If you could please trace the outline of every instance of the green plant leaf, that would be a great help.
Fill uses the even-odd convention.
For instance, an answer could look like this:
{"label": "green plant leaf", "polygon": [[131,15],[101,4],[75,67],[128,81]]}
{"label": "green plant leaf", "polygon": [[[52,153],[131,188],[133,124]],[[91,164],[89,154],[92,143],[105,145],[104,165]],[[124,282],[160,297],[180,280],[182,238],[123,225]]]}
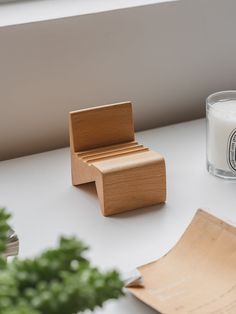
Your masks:
{"label": "green plant leaf", "polygon": [[61,237],[57,247],[46,251],[34,258],[30,259],[21,259],[15,258],[11,263],[6,263],[3,256],[6,247],[7,235],[9,231],[9,227],[7,222],[10,216],[5,209],[0,209],[0,257],[2,253],[2,269],[0,272],[0,314],[75,314],[79,312],[83,312],[88,309],[93,311],[96,306],[102,306],[106,300],[119,298],[123,293],[123,283],[118,272],[114,270],[106,272],[102,272],[97,268],[92,266],[84,255],[88,248],[83,242],[74,237]]}

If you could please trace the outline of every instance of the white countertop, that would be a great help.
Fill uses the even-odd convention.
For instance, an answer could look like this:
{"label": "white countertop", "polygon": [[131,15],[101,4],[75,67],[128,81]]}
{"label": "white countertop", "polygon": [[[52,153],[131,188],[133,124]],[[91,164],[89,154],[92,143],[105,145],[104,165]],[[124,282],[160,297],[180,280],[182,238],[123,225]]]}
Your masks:
{"label": "white countertop", "polygon": [[[163,154],[166,158],[167,174],[167,200],[166,204],[134,211],[107,218],[101,215],[95,188],[90,184],[79,188],[71,186],[70,173],[70,157],[68,148],[6,161],[0,162],[0,205],[6,206],[13,215],[12,223],[20,239],[20,256],[31,256],[50,246],[54,245],[60,235],[77,235],[87,243],[91,248],[89,255],[93,263],[105,269],[112,267],[118,268],[122,271],[127,271],[158,258],[174,246],[190,222],[197,208],[203,208],[224,219],[236,224],[236,182],[227,182],[214,177],[207,173],[205,163],[205,120],[198,120],[189,122],[136,133],[137,140],[150,148]],[[152,314],[156,312],[133,297],[128,295],[117,301],[108,301],[105,308],[95,313],[118,314]]]}

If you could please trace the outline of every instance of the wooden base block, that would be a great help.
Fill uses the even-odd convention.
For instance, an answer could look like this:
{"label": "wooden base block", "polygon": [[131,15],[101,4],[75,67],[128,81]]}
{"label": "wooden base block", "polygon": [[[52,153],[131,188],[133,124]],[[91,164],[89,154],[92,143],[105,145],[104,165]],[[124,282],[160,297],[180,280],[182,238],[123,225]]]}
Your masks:
{"label": "wooden base block", "polygon": [[127,169],[113,173],[105,174],[103,180],[103,186],[104,200],[102,208],[104,216],[111,215],[135,209],[165,202],[166,198],[165,180],[165,167],[164,160],[162,159],[153,164]]}

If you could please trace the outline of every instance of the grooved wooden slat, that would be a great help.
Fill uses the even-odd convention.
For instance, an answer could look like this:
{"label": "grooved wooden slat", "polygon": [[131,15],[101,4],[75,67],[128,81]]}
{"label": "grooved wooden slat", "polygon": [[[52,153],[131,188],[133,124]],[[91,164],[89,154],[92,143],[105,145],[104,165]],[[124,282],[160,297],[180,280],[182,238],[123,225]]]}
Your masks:
{"label": "grooved wooden slat", "polygon": [[113,159],[114,158],[123,156],[142,152],[150,150],[147,148],[143,148],[145,147],[137,149],[136,150],[120,152],[117,152],[113,154],[108,155],[101,157],[99,157],[87,160],[86,162],[89,164],[92,164],[99,161],[104,160],[111,159],[111,158]]}
{"label": "grooved wooden slat", "polygon": [[108,151],[104,152],[102,152],[95,154],[88,155],[81,157],[84,161],[88,161],[92,159],[100,158],[104,157],[113,156],[124,153],[128,152],[137,151],[144,148],[144,146],[140,144],[132,147],[130,147],[122,148]]}
{"label": "grooved wooden slat", "polygon": [[90,150],[83,152],[77,154],[78,156],[82,158],[86,158],[92,156],[94,156],[98,154],[103,153],[101,154],[108,152],[116,151],[124,149],[129,148],[140,146],[141,145],[136,142],[128,142],[130,143],[126,143],[114,145],[104,147],[97,149]]}

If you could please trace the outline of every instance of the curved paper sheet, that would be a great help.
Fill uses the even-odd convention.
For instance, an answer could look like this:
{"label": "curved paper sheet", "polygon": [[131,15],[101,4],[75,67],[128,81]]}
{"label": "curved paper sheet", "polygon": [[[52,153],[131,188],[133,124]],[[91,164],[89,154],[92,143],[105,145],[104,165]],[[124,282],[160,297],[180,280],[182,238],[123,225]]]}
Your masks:
{"label": "curved paper sheet", "polygon": [[236,314],[236,228],[202,210],[198,210],[194,218],[182,237],[175,247],[166,255],[158,260],[138,268],[143,277],[144,287],[136,288],[129,288],[129,291],[144,302],[160,312],[166,314],[174,314],[178,313],[183,314],[224,314]]}

